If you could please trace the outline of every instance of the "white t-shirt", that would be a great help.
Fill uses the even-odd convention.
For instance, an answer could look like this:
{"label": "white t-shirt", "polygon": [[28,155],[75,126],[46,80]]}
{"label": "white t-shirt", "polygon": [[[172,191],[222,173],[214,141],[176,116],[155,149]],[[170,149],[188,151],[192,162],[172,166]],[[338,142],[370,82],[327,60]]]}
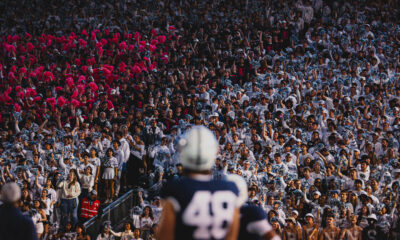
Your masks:
{"label": "white t-shirt", "polygon": [[[142,217],[140,220],[140,228],[142,228],[146,227],[151,228],[153,224],[153,220],[149,217],[145,218],[147,217]],[[146,226],[147,225],[149,226]]]}
{"label": "white t-shirt", "polygon": [[93,166],[94,168],[92,170],[93,176],[96,176],[97,172],[97,166],[98,168],[101,164],[101,162],[99,158],[97,157],[93,158],[92,159],[91,157],[90,162]]}

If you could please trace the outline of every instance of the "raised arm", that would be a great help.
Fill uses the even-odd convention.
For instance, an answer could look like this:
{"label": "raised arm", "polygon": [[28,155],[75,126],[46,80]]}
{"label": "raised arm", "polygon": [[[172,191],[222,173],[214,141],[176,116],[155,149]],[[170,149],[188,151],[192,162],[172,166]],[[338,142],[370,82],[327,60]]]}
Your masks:
{"label": "raised arm", "polygon": [[160,219],[160,223],[158,232],[156,234],[156,239],[163,240],[171,240],[175,239],[175,233],[176,215],[174,210],[173,205],[170,201],[166,200],[165,199],[163,211]]}

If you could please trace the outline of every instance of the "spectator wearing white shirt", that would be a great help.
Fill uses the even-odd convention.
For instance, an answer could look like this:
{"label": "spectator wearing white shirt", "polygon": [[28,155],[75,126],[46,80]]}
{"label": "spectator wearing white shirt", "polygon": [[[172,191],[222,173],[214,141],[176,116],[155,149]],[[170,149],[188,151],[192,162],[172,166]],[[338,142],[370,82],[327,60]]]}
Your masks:
{"label": "spectator wearing white shirt", "polygon": [[115,192],[115,181],[117,180],[118,170],[118,162],[117,158],[114,157],[114,150],[110,147],[106,152],[106,156],[107,156],[104,162],[103,163],[104,169],[103,173],[102,178],[105,182],[106,199],[105,203],[109,203],[111,202]]}
{"label": "spectator wearing white shirt", "polygon": [[118,197],[119,191],[120,191],[121,183],[122,170],[124,166],[125,162],[125,159],[124,152],[121,148],[120,149],[121,145],[120,141],[116,140],[115,139],[112,143],[114,151],[114,157],[117,159],[118,163],[118,171],[116,176],[115,189],[115,193],[114,197]]}
{"label": "spectator wearing white shirt", "polygon": [[88,197],[94,186],[94,176],[92,173],[92,166],[87,165],[83,170],[79,170],[78,173],[77,171],[81,185],[81,192],[80,199],[85,198],[83,197]]}
{"label": "spectator wearing white shirt", "polygon": [[[127,182],[126,178],[128,177],[126,176],[127,170],[127,163],[130,157],[131,152],[128,140],[124,137],[122,132],[118,131],[116,134],[116,139],[119,140],[120,144],[120,148],[123,152],[124,154],[124,158],[121,170],[120,171],[121,174],[120,179],[119,185],[117,185],[117,195],[122,187],[123,188],[125,192],[126,188]],[[126,125],[121,128],[123,129],[127,129]]]}
{"label": "spectator wearing white shirt", "polygon": [[162,168],[167,168],[169,164],[168,164],[170,157],[171,159],[171,154],[169,149],[167,145],[167,137],[163,137],[161,141],[161,145],[158,146],[154,148],[152,152],[151,151],[150,156],[154,158],[154,162],[153,163],[154,167],[159,166],[164,167]]}
{"label": "spectator wearing white shirt", "polygon": [[90,153],[90,163],[92,164],[93,168],[94,183],[94,187],[93,187],[97,192],[98,181],[99,181],[101,166],[101,162],[98,156],[98,153],[96,149],[95,148],[91,148]]}
{"label": "spectator wearing white shirt", "polygon": [[77,175],[75,169],[69,172],[67,180],[62,181],[58,184],[58,188],[61,189],[60,195],[61,201],[61,212],[62,218],[61,222],[64,227],[69,220],[72,224],[76,224],[78,221],[77,208],[78,210],[78,197],[81,193],[80,183],[77,180]]}

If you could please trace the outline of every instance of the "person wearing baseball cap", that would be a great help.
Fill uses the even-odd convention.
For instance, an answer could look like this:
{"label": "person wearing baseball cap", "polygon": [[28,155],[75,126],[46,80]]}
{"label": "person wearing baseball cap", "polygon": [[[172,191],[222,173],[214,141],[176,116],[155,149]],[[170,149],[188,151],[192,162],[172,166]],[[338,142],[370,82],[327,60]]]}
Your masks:
{"label": "person wearing baseball cap", "polygon": [[315,222],[313,214],[309,213],[308,212],[305,216],[306,223],[307,224],[303,225],[302,234],[302,239],[318,240],[319,226]]}
{"label": "person wearing baseball cap", "polygon": [[377,216],[374,214],[370,214],[367,218],[369,225],[363,229],[362,234],[362,239],[368,240],[377,239],[383,239],[385,238],[385,234],[381,227],[377,224],[378,220],[377,221]]}
{"label": "person wearing baseball cap", "polygon": [[296,220],[292,217],[290,217],[285,219],[286,223],[286,227],[283,230],[282,235],[282,239],[301,239],[301,233],[300,229],[295,226]]}
{"label": "person wearing baseball cap", "polygon": [[301,225],[299,221],[298,222],[299,212],[297,210],[293,210],[291,214],[291,216],[295,221],[295,226],[301,233]]}

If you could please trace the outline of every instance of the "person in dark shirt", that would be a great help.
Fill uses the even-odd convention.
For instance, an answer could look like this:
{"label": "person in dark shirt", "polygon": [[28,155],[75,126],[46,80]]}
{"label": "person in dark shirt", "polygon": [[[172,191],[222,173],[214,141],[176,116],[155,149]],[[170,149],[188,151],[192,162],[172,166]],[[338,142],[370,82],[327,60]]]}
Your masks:
{"label": "person in dark shirt", "polygon": [[281,239],[275,232],[272,227],[267,220],[267,216],[264,210],[259,205],[253,204],[249,204],[244,206],[240,208],[241,216],[239,236],[238,240],[239,239],[245,239],[262,240],[260,239],[268,240],[270,239],[275,240],[279,240]]}
{"label": "person in dark shirt", "polygon": [[211,170],[215,161],[217,150],[217,141],[212,132],[204,127],[194,127],[186,133],[184,138],[179,141],[179,145],[181,160],[184,171],[184,176],[178,179],[173,179],[164,185],[161,194],[165,202],[162,215],[160,222],[160,228],[156,239],[168,240],[173,239],[208,239],[212,240],[223,239],[237,239],[237,235],[239,230],[239,212],[240,204],[238,198],[238,189],[233,182],[212,179]]}
{"label": "person in dark shirt", "polygon": [[367,217],[367,219],[369,224],[362,232],[362,238],[363,240],[382,239],[387,239],[384,237],[386,237],[384,233],[380,227],[376,224],[377,222],[377,218],[375,214],[372,214]]}
{"label": "person in dark shirt", "polygon": [[28,216],[24,216],[18,208],[16,207],[21,196],[21,191],[19,186],[15,182],[11,182],[4,185],[1,190],[0,200],[3,202],[0,206],[0,239],[5,240],[37,240],[37,234],[36,229],[32,220]]}

